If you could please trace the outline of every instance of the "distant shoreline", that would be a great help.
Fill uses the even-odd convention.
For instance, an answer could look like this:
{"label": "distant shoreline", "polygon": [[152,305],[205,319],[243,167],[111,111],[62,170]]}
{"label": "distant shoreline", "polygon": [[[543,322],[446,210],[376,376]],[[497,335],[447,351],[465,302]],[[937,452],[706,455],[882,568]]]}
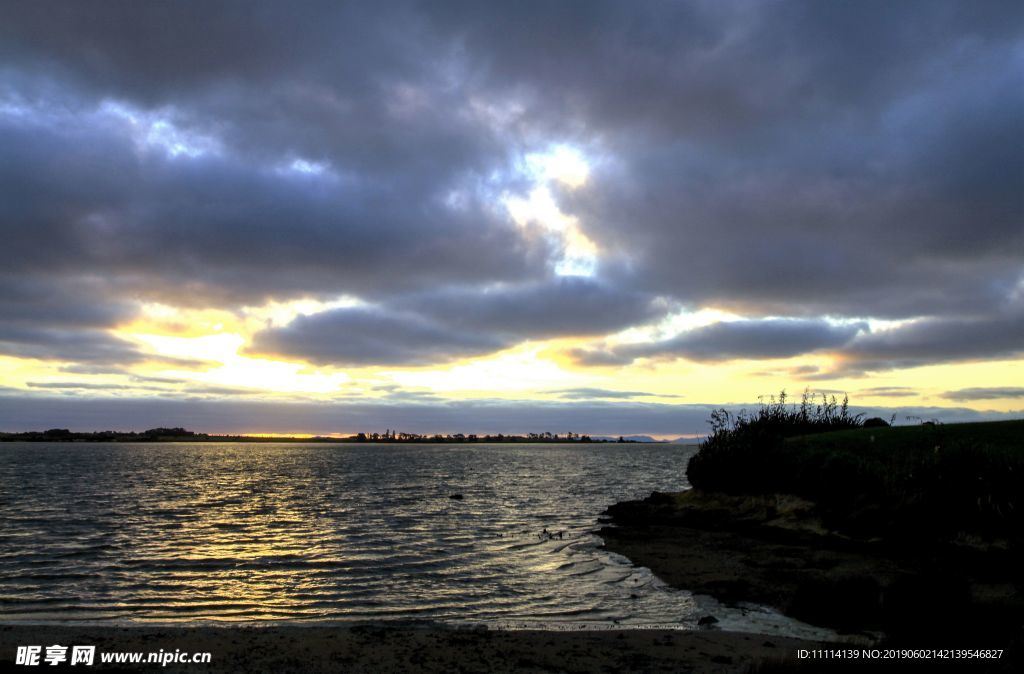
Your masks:
{"label": "distant shoreline", "polygon": [[647,436],[591,436],[586,434],[568,433],[563,435],[548,433],[530,433],[523,435],[490,434],[486,435],[457,433],[451,434],[415,434],[388,430],[383,433],[360,433],[348,436],[318,436],[302,437],[291,435],[217,435],[190,431],[183,428],[156,428],[140,432],[130,431],[101,431],[79,432],[56,428],[44,431],[0,432],[0,442],[34,442],[67,443],[79,442],[134,443],[206,442],[213,443],[323,443],[346,444],[499,444],[504,443],[527,444],[570,444],[647,443],[671,444],[677,441],[656,440]]}
{"label": "distant shoreline", "polygon": [[629,444],[673,444],[668,441],[654,441],[591,439],[585,440],[550,439],[533,439],[518,437],[506,437],[501,439],[489,437],[459,440],[447,438],[440,439],[386,440],[358,440],[350,438],[318,437],[305,438],[290,436],[228,436],[137,438],[84,438],[64,439],[16,437],[21,434],[5,434],[0,437],[0,442],[63,443],[145,444],[196,443],[279,443],[302,444],[356,444],[379,445],[434,444]]}
{"label": "distant shoreline", "polygon": [[616,440],[535,440],[520,438],[493,439],[485,438],[470,440],[432,439],[410,440],[354,440],[350,438],[317,437],[305,438],[287,436],[279,437],[211,436],[207,438],[178,438],[100,439],[84,439],[60,440],[40,438],[0,437],[0,442],[79,443],[131,444],[146,443],[150,444],[192,442],[213,443],[294,443],[393,445],[418,444],[674,444],[667,441],[650,441],[624,440],[620,442]]}

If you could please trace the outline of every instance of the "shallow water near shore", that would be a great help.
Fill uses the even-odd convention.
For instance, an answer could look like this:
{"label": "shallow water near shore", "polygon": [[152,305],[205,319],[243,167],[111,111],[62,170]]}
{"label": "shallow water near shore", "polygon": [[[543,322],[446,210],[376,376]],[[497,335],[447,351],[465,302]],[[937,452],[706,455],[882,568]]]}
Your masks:
{"label": "shallow water near shore", "polygon": [[[0,444],[0,622],[168,623],[254,623],[409,620],[515,628],[577,629],[660,625],[693,628],[708,602],[664,585],[647,570],[605,550],[594,532],[599,514],[613,502],[686,487],[685,464],[695,448],[661,444],[549,445]],[[745,611],[715,608],[729,628],[820,637],[821,633],[755,607]]]}

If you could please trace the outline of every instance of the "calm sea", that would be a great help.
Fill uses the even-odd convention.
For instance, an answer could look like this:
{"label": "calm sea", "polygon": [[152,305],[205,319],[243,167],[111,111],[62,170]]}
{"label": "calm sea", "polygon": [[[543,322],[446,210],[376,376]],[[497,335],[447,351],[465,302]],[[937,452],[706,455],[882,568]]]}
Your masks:
{"label": "calm sea", "polygon": [[674,623],[691,627],[704,610],[689,593],[668,588],[648,571],[604,550],[595,533],[598,515],[613,502],[686,487],[685,464],[695,448],[661,444],[550,445],[50,444],[0,444],[0,621],[304,621],[409,619],[528,626]]}

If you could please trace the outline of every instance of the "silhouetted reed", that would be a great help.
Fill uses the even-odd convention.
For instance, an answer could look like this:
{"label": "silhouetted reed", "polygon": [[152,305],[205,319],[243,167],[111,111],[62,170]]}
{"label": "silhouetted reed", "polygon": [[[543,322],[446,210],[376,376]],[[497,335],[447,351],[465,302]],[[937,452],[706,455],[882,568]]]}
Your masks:
{"label": "silhouetted reed", "polygon": [[709,421],[712,431],[688,466],[688,476],[692,485],[701,489],[734,493],[759,492],[770,488],[762,478],[762,470],[770,469],[784,439],[793,437],[862,427],[862,415],[851,415],[846,395],[841,402],[822,394],[820,402],[806,389],[799,404],[787,404],[787,394],[783,389],[777,398],[771,395],[768,402],[763,402],[755,414],[749,414],[744,410],[734,415],[723,408],[712,412]]}

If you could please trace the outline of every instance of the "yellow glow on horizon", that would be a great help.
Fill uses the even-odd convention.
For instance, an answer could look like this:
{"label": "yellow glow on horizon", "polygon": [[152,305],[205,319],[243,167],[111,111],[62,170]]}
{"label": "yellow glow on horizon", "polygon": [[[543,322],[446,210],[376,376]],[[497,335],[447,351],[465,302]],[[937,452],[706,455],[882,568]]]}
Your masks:
{"label": "yellow glow on horizon", "polygon": [[[397,384],[400,391],[433,392],[452,400],[496,399],[549,401],[558,399],[557,390],[587,387],[644,392],[649,402],[705,404],[755,404],[760,396],[771,395],[784,388],[795,398],[807,387],[812,391],[847,392],[853,405],[901,408],[922,406],[959,407],[1024,414],[1024,400],[1013,398],[956,401],[942,395],[957,389],[1018,386],[1024,375],[1024,361],[1015,360],[935,365],[869,374],[862,377],[815,378],[816,373],[800,374],[799,367],[816,366],[819,373],[831,371],[833,363],[828,355],[771,360],[698,363],[681,360],[638,363],[624,368],[576,368],[558,355],[577,340],[565,339],[529,345],[493,356],[466,360],[449,366],[402,369],[359,368],[345,373],[312,369],[303,364],[241,356],[236,352],[245,341],[238,335],[214,335],[196,338],[173,335],[136,336],[139,344],[155,355],[210,360],[220,363],[205,370],[171,369],[157,361],[133,366],[129,372],[183,380],[186,394],[189,383],[251,389],[269,396],[301,393],[334,400],[341,391],[360,399],[381,398],[380,385]],[[0,358],[1,384],[47,394],[58,390],[27,387],[29,382],[113,384],[128,387],[112,394],[131,395],[132,378],[129,374],[85,374],[61,371],[59,363],[6,356]],[[875,392],[886,387],[905,387],[910,395],[895,397]],[[110,395],[98,389],[95,395]]]}
{"label": "yellow glow on horizon", "polygon": [[58,368],[57,364],[45,361],[14,356],[0,355],[0,386],[21,387],[26,387],[28,382],[44,380],[48,378],[62,377],[66,379],[74,375],[62,374]]}
{"label": "yellow glow on horizon", "polygon": [[173,358],[196,359],[215,362],[220,364],[204,371],[168,369],[167,375],[212,385],[242,387],[281,393],[332,393],[351,380],[346,373],[335,372],[327,374],[307,371],[306,364],[250,357],[239,354],[248,340],[240,334],[222,334],[188,337],[136,333],[128,336],[150,348],[156,354]]}
{"label": "yellow glow on horizon", "polygon": [[241,323],[236,315],[229,311],[214,309],[181,308],[161,303],[146,303],[141,305],[138,317],[129,324],[120,326],[114,330],[114,334],[122,333],[126,334],[137,333],[169,334],[183,336],[197,336],[225,331],[236,331],[241,329]]}
{"label": "yellow glow on horizon", "polygon": [[411,370],[392,370],[382,372],[390,379],[402,386],[423,388],[448,393],[484,391],[494,394],[531,391],[559,386],[581,385],[592,377],[567,371],[556,362],[537,356],[543,347],[535,345],[527,345],[495,356],[465,361],[447,367]]}
{"label": "yellow glow on horizon", "polygon": [[[136,319],[109,334],[130,341],[153,358],[110,368],[86,365],[67,368],[65,363],[0,355],[0,385],[44,395],[115,396],[186,394],[211,386],[210,395],[232,396],[233,387],[267,399],[300,399],[331,401],[385,399],[393,393],[436,393],[441,399],[470,401],[484,399],[565,402],[561,389],[588,388],[638,392],[637,400],[671,404],[755,404],[760,396],[775,394],[782,388],[797,399],[802,390],[848,392],[852,405],[897,408],[928,406],[1024,413],[1024,399],[1011,397],[960,401],[943,394],[966,388],[1019,387],[1024,378],[1024,360],[954,363],[868,373],[863,376],[827,375],[842,364],[832,355],[825,353],[778,359],[705,363],[682,360],[641,360],[627,366],[580,367],[567,355],[573,348],[635,344],[661,340],[720,321],[740,320],[742,316],[717,307],[675,312],[656,324],[629,329],[603,338],[562,338],[525,343],[498,353],[435,366],[330,368],[298,361],[243,355],[254,334],[270,325],[285,325],[297,317],[338,307],[360,305],[356,298],[342,297],[332,300],[300,299],[231,311],[198,309],[151,303],[142,306]],[[892,327],[885,322],[875,322],[875,331]]]}

